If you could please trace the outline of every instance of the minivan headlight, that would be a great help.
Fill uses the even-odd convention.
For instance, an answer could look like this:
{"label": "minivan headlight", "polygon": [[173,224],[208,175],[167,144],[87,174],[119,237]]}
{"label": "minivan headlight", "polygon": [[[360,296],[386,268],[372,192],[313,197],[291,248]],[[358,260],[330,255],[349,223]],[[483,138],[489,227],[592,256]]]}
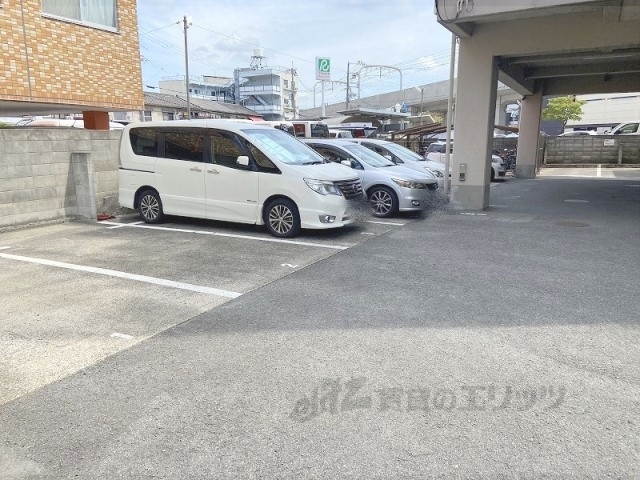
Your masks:
{"label": "minivan headlight", "polygon": [[418,189],[423,189],[427,188],[425,184],[424,183],[409,181],[404,180],[400,179],[392,178],[393,181],[400,186],[405,188]]}
{"label": "minivan headlight", "polygon": [[432,174],[434,174],[436,177],[440,178],[444,177],[444,174],[441,172],[437,170],[430,170]]}
{"label": "minivan headlight", "polygon": [[331,181],[326,181],[318,180],[314,179],[304,178],[305,183],[313,190],[317,193],[324,195],[336,195],[341,196],[342,194],[339,188]]}

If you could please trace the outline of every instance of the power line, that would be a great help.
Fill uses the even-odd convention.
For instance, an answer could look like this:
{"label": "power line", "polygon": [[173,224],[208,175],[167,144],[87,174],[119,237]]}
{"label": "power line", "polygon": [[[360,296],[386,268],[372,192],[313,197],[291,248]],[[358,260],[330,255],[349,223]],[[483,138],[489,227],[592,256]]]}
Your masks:
{"label": "power line", "polygon": [[[163,38],[158,38],[153,35],[151,35],[144,40],[150,40],[155,42],[155,46],[158,46],[165,49],[173,51],[175,53],[180,55],[180,57],[184,57],[184,48],[179,47],[173,44],[167,40]],[[209,66],[212,66],[217,69],[233,71],[234,68],[211,61],[210,60],[195,54],[189,52],[189,58]],[[150,47],[146,46],[141,43],[141,47],[145,48],[150,50]]]}
{"label": "power line", "polygon": [[252,46],[277,53],[295,59],[308,63],[315,63],[312,61],[298,57],[273,49],[266,47],[264,47],[242,39],[205,28],[194,24],[194,26],[203,30],[235,40]]}
{"label": "power line", "polygon": [[166,25],[162,27],[156,28],[156,29],[141,33],[140,32],[140,36],[147,35],[149,34],[175,25],[181,23],[181,21],[179,21],[174,23]]}

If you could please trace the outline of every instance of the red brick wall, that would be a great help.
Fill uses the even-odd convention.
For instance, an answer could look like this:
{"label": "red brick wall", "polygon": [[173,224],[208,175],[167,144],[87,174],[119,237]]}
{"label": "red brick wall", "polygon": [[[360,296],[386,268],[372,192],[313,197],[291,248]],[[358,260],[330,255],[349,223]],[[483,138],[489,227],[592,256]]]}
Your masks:
{"label": "red brick wall", "polygon": [[118,0],[118,32],[113,32],[41,16],[41,0],[0,0],[0,99],[52,103],[72,104],[111,110],[142,110],[143,100],[137,21],[136,0]]}

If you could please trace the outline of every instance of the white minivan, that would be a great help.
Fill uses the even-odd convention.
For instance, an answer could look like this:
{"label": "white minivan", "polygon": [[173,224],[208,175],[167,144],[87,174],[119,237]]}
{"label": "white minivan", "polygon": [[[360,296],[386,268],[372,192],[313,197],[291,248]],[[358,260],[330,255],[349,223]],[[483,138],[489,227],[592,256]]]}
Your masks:
{"label": "white minivan", "polygon": [[290,135],[273,127],[223,120],[181,120],[130,124],[123,130],[119,159],[119,201],[122,206],[137,210],[146,223],[161,223],[165,214],[262,225],[266,225],[270,233],[277,237],[294,237],[302,228],[313,229],[338,228],[353,222],[352,201],[362,197],[362,187],[357,175],[348,167],[325,162],[320,155]]}

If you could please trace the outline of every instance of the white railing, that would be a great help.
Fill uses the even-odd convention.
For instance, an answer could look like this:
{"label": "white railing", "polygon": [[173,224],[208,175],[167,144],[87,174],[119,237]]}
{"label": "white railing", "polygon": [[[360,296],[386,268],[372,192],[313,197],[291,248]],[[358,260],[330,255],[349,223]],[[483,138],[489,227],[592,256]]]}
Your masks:
{"label": "white railing", "polygon": [[246,107],[256,112],[265,113],[278,113],[282,111],[282,107],[278,105],[252,105]]}
{"label": "white railing", "polygon": [[240,94],[263,93],[271,93],[278,94],[282,91],[279,86],[265,85],[258,85],[254,86],[240,86]]}

